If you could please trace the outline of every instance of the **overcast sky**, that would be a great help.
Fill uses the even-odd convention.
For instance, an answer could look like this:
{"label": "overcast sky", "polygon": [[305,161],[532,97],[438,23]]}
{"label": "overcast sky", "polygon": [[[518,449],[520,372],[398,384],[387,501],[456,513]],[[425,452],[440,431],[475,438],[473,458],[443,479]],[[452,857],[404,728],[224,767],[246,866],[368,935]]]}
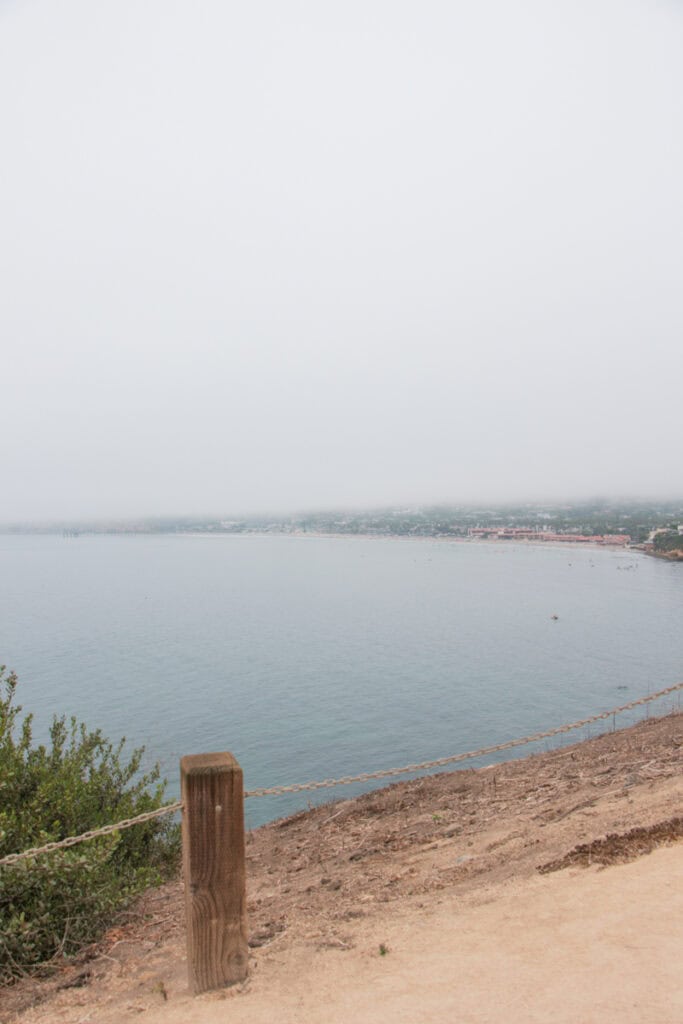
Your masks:
{"label": "overcast sky", "polygon": [[605,495],[683,494],[683,6],[671,0],[357,0],[0,0],[0,519],[236,512],[395,503]]}

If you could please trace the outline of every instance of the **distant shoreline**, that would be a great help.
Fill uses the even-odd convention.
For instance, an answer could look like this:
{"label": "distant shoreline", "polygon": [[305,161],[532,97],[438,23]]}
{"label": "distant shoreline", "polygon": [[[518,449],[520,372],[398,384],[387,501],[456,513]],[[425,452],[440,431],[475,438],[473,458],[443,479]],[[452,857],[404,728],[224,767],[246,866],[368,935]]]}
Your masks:
{"label": "distant shoreline", "polygon": [[683,549],[674,549],[667,551],[645,551],[645,553],[659,559],[672,562],[683,562]]}
{"label": "distant shoreline", "polygon": [[317,530],[264,530],[252,529],[241,531],[215,530],[189,530],[168,531],[123,530],[101,531],[84,530],[76,532],[49,531],[24,533],[0,530],[0,535],[10,537],[60,536],[75,540],[81,537],[123,537],[150,538],[155,537],[236,538],[252,536],[265,537],[286,537],[299,539],[366,540],[437,542],[480,546],[533,547],[548,547],[572,551],[579,549],[621,551],[633,555],[647,555],[670,562],[683,562],[683,550],[677,549],[663,552],[648,550],[641,544],[628,545],[595,540],[543,540],[539,538],[499,537],[486,538],[440,534],[431,535],[425,534],[321,531]]}
{"label": "distant shoreline", "polygon": [[532,539],[505,539],[501,538],[487,539],[441,535],[412,535],[393,533],[346,533],[319,531],[286,531],[250,530],[242,532],[214,531],[178,531],[173,534],[145,534],[145,536],[237,537],[255,536],[268,537],[287,537],[299,539],[347,539],[437,542],[474,545],[478,546],[531,547],[575,550],[580,549],[622,551],[637,555],[650,554],[641,547],[632,547],[595,541],[548,541]]}

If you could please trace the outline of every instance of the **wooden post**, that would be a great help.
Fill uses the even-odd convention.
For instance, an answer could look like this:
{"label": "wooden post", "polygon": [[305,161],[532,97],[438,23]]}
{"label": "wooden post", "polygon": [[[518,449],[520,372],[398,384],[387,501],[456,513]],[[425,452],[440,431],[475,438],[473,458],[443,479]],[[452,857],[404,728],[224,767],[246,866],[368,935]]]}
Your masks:
{"label": "wooden post", "polygon": [[187,929],[188,970],[191,991],[196,994],[244,980],[248,972],[243,779],[241,766],[229,752],[184,756],[180,763],[183,810],[182,837]]}

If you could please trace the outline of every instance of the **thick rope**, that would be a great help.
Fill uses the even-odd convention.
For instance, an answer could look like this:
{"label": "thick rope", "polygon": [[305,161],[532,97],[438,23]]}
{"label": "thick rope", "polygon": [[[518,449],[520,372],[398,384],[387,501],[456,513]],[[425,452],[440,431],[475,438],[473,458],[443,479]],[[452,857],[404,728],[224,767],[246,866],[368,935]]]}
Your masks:
{"label": "thick rope", "polygon": [[[683,681],[657,692],[612,709],[572,723],[520,738],[439,759],[392,769],[387,769],[334,779],[256,789],[244,793],[245,798],[253,798],[329,788],[437,768],[524,745],[569,732],[627,711],[683,689]],[[10,854],[0,859],[0,866],[15,864],[23,860],[60,849],[67,848],[88,840],[113,833],[182,810],[183,803],[179,801],[148,812],[109,825],[18,853]]]}
{"label": "thick rope", "polygon": [[313,790],[384,778],[436,768],[524,745],[571,731],[645,704],[682,689],[682,682],[621,706],[563,726],[557,727],[521,738],[463,753],[394,769],[387,769],[334,779],[283,786],[256,789],[245,793],[245,797],[258,797]]}
{"label": "thick rope", "polygon": [[182,809],[182,802],[176,802],[122,821],[83,833],[77,836],[68,837],[62,840],[48,843],[41,847],[32,848],[20,853],[11,854],[0,859],[0,866],[15,864],[22,860],[76,845],[82,842],[126,829],[138,824],[156,819]]}

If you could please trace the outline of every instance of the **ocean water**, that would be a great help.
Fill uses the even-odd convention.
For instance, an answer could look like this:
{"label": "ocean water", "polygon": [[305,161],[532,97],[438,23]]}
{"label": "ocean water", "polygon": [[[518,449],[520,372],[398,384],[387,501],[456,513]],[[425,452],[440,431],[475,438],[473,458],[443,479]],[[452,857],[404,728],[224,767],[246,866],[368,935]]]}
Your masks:
{"label": "ocean water", "polygon": [[[43,736],[53,713],[73,715],[115,739],[125,735],[131,745],[145,744],[147,762],[159,760],[169,780],[169,797],[178,793],[178,759],[182,754],[230,749],[244,767],[246,788],[341,776],[435,758],[492,744],[578,719],[683,680],[683,567],[627,551],[402,539],[189,535],[185,536],[0,536],[0,662],[18,671],[20,703],[35,714],[36,733]],[[247,823],[253,826],[323,799],[347,797],[369,786],[247,801]],[[677,706],[677,697],[652,705],[652,715]],[[623,725],[647,713],[617,719]]]}

